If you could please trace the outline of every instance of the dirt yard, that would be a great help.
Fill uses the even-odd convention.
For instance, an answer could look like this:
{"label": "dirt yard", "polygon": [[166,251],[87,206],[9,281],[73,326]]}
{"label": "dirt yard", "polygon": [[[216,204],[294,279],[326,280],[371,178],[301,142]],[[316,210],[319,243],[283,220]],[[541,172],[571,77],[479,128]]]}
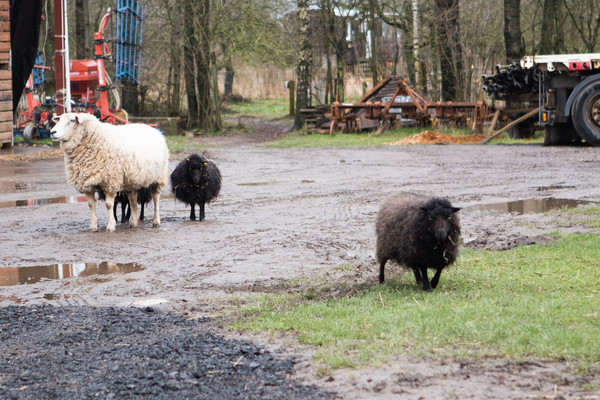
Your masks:
{"label": "dirt yard", "polygon": [[[115,233],[104,232],[108,218],[103,204],[99,208],[100,232],[88,232],[89,210],[76,191],[66,182],[63,161],[56,149],[20,148],[0,151],[0,307],[51,304],[57,306],[150,306],[191,318],[209,318],[255,294],[283,290],[281,283],[287,279],[327,274],[333,279],[363,285],[377,285],[377,268],[374,258],[374,220],[380,202],[389,194],[400,190],[447,196],[460,210],[464,246],[500,250],[524,244],[548,242],[550,231],[588,232],[575,218],[559,211],[548,214],[497,212],[485,208],[506,209],[515,205],[542,210],[550,199],[564,199],[582,203],[600,200],[599,170],[600,154],[596,147],[543,147],[539,145],[420,145],[355,148],[266,149],[259,142],[284,134],[288,127],[280,122],[265,123],[247,118],[243,122],[259,129],[256,135],[196,138],[205,145],[223,174],[221,197],[207,208],[207,219],[202,222],[189,221],[189,208],[175,201],[165,187],[161,201],[162,224],[158,230],[151,227],[152,206],[147,208],[146,220],[135,230],[119,224]],[[600,395],[584,391],[585,386],[598,381],[598,376],[576,375],[568,364],[538,360],[517,364],[498,359],[477,362],[417,360],[401,356],[382,368],[363,370],[338,370],[328,377],[317,378],[310,360],[310,350],[292,345],[284,338],[251,337],[224,329],[222,334],[230,338],[242,338],[273,347],[281,346],[300,360],[294,375],[344,398],[458,398],[462,399],[551,398],[600,399]],[[170,170],[185,154],[171,158]],[[29,278],[27,267],[39,267]]]}

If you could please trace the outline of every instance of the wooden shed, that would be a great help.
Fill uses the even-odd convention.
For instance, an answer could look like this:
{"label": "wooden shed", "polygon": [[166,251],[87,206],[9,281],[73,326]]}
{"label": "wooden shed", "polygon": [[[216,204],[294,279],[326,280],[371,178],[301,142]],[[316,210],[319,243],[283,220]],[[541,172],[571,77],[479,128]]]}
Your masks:
{"label": "wooden shed", "polygon": [[10,65],[11,38],[10,23],[10,0],[0,0],[0,148],[6,143],[12,145],[13,141],[12,131],[13,119],[12,108],[13,110],[12,89],[12,73]]}

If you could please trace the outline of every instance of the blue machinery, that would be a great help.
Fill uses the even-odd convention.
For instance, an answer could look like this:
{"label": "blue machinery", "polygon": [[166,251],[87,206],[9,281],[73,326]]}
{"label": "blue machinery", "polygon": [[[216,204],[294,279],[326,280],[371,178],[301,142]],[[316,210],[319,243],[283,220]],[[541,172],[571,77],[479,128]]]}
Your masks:
{"label": "blue machinery", "polygon": [[144,7],[137,0],[118,0],[116,10],[116,42],[114,55],[115,71],[115,80],[129,80],[135,85],[139,85],[139,71],[141,55],[142,33],[142,24]]}

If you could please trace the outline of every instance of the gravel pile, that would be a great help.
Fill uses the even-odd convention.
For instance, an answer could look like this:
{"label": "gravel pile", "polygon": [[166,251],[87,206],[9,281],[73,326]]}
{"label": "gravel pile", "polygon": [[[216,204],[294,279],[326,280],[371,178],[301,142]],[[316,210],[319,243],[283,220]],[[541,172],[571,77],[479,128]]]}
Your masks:
{"label": "gravel pile", "polygon": [[314,386],[305,385],[291,377],[294,360],[271,352],[248,342],[226,339],[218,335],[204,320],[191,320],[151,308],[115,308],[32,306],[27,307],[12,306],[0,309],[0,399],[86,399],[90,398],[107,399],[139,398],[150,399],[324,399],[333,397],[332,393],[325,392]]}

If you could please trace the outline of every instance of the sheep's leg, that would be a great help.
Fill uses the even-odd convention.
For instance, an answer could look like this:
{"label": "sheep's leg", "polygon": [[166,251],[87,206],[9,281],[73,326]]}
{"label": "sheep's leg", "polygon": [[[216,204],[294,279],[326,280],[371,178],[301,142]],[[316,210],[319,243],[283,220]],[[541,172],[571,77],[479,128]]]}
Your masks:
{"label": "sheep's leg", "polygon": [[205,219],[205,202],[203,201],[202,200],[199,204],[199,208],[200,216],[199,220],[202,221]]}
{"label": "sheep's leg", "polygon": [[383,284],[385,282],[384,271],[385,265],[387,261],[387,259],[385,259],[380,262],[379,282],[381,284]]}
{"label": "sheep's leg", "polygon": [[191,208],[190,217],[191,220],[196,220],[195,209],[195,203],[193,202],[190,203]]}
{"label": "sheep's leg", "polygon": [[421,267],[421,274],[423,282],[422,281],[423,286],[423,290],[428,291],[428,292],[432,290],[431,288],[427,274],[427,267]]}
{"label": "sheep's leg", "polygon": [[140,216],[139,218],[142,222],[144,219],[144,203],[141,203],[140,208]]}
{"label": "sheep's leg", "polygon": [[422,283],[422,279],[420,271],[418,268],[412,268],[412,270],[414,274],[416,281],[417,284],[421,284]]}
{"label": "sheep's leg", "polygon": [[92,192],[87,192],[89,193],[85,193],[90,211],[90,230],[93,231],[97,231],[98,229],[98,220],[96,212],[96,203],[95,194]]}
{"label": "sheep's leg", "polygon": [[160,199],[160,189],[157,188],[157,189],[152,192],[152,196],[154,208],[153,223],[153,227],[157,229],[160,225],[159,203]]}
{"label": "sheep's leg", "polygon": [[130,227],[133,228],[137,227],[139,221],[137,205],[137,197],[138,195],[137,190],[133,190],[126,193],[129,201],[130,213]]}
{"label": "sheep's leg", "polygon": [[129,220],[128,209],[128,205],[124,200],[121,204],[121,222],[123,223]]}
{"label": "sheep's leg", "polygon": [[434,276],[431,281],[431,287],[435,289],[437,287],[441,274],[443,268],[438,268]]}
{"label": "sheep's leg", "polygon": [[116,195],[117,194],[113,193],[106,192],[105,195],[105,204],[107,209],[108,215],[108,222],[106,230],[110,232],[115,231],[116,223],[116,219],[114,215],[114,203]]}

